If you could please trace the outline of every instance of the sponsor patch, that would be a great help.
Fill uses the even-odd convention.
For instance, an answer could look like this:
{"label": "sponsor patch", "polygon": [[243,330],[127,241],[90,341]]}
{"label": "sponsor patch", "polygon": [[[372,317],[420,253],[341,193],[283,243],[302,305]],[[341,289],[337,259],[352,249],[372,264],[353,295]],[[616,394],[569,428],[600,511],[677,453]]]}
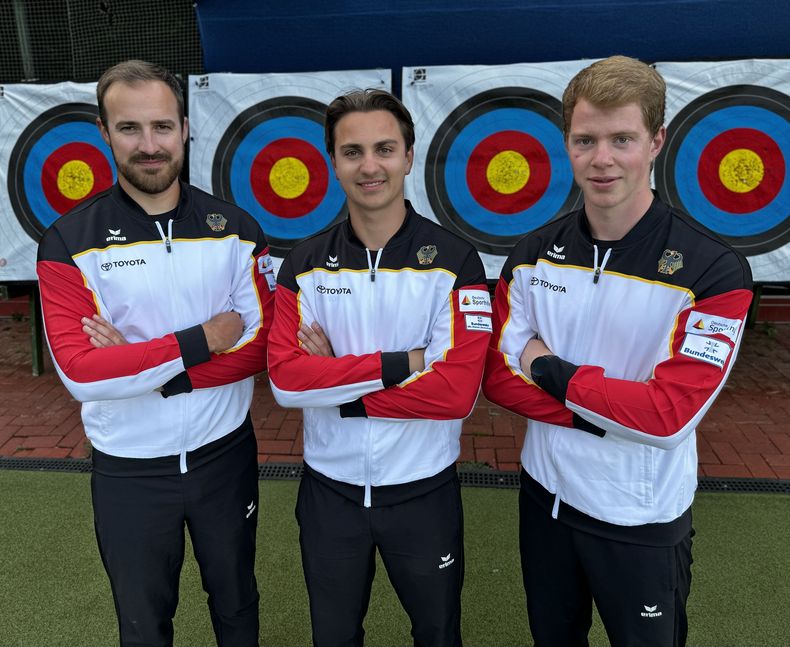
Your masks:
{"label": "sponsor patch", "polygon": [[700,312],[692,311],[687,321],[685,331],[691,333],[699,335],[706,335],[723,334],[734,342],[737,338],[738,332],[742,324],[742,320],[725,318],[707,314]]}
{"label": "sponsor patch", "polygon": [[469,331],[478,331],[492,333],[493,331],[491,317],[482,315],[466,314],[465,319],[466,329]]}
{"label": "sponsor patch", "polygon": [[459,297],[460,311],[463,312],[473,311],[478,312],[492,312],[490,297],[488,292],[484,290],[461,289],[459,292]]}
{"label": "sponsor patch", "polygon": [[730,353],[731,349],[727,343],[702,335],[692,334],[687,334],[679,353],[714,365],[722,369]]}
{"label": "sponsor patch", "polygon": [[257,258],[257,265],[259,273],[264,275],[270,292],[274,291],[276,287],[276,280],[274,274],[274,268],[270,256],[267,254]]}

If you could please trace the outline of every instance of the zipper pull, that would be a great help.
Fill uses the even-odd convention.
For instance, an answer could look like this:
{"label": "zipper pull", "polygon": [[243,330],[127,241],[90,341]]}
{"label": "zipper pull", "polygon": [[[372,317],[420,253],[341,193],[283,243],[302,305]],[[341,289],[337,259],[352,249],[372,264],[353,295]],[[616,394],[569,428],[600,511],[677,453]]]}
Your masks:
{"label": "zipper pull", "polygon": [[601,274],[601,270],[600,267],[596,267],[594,272],[593,283],[596,284],[598,283]]}
{"label": "zipper pull", "polygon": [[171,253],[172,251],[171,242],[169,238],[166,238],[164,242],[165,242],[166,249],[167,253]]}
{"label": "zipper pull", "polygon": [[375,267],[371,267],[370,274],[370,278],[371,282],[375,282],[375,274],[376,270]]}

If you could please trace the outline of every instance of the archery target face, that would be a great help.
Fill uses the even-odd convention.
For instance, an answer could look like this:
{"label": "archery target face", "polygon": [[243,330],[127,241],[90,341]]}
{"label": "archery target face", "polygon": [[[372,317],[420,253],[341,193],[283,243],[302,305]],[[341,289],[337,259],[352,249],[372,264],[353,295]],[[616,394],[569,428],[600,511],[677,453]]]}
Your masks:
{"label": "archery target face", "polygon": [[407,194],[419,211],[472,243],[480,253],[489,279],[497,276],[505,259],[517,241],[530,232],[555,218],[581,205],[581,194],[574,182],[561,130],[562,111],[560,97],[569,80],[588,63],[572,62],[537,65],[428,67],[404,69],[403,99],[415,119],[416,140],[414,169],[407,180]]}
{"label": "archery target face", "polygon": [[111,151],[102,139],[95,122],[98,115],[97,106],[81,103],[72,103],[56,106],[44,112],[31,121],[18,138],[9,159],[8,178],[8,193],[12,209],[23,229],[37,242],[45,230],[58,218],[86,199],[112,186],[116,176]]}
{"label": "archery target face", "polygon": [[669,125],[666,144],[656,164],[655,174],[657,190],[672,204],[681,208],[707,227],[727,240],[744,254],[753,255],[772,251],[790,242],[790,184],[787,180],[787,154],[790,150],[790,97],[767,87],[738,85],[707,92],[684,107]]}
{"label": "archery target face", "polygon": [[267,238],[274,256],[283,257],[294,244],[323,230],[347,216],[345,195],[336,179],[324,143],[324,113],[330,101],[352,87],[389,87],[378,71],[373,72],[321,73],[310,75],[212,75],[196,78],[190,105],[192,131],[196,136],[191,164],[193,182],[217,195],[240,206],[257,219]]}
{"label": "archery target face", "polygon": [[439,127],[429,149],[426,162],[425,181],[428,198],[440,223],[471,241],[479,250],[505,256],[515,243],[526,234],[573,207],[578,199],[561,132],[561,103],[548,94],[528,88],[499,88],[473,96],[455,109]]}

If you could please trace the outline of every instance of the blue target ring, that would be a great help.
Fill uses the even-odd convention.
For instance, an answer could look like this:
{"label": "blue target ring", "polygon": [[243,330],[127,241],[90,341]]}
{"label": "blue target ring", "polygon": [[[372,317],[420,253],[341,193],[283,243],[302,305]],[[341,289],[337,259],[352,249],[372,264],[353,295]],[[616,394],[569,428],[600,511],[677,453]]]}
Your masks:
{"label": "blue target ring", "polygon": [[95,123],[80,122],[78,121],[60,125],[53,128],[41,136],[31,147],[23,169],[23,185],[30,207],[41,225],[46,229],[61,216],[50,204],[42,190],[41,183],[41,172],[45,162],[52,152],[64,145],[73,142],[82,142],[95,148],[106,157],[112,170],[113,184],[117,179],[117,175],[110,149],[103,140]]}
{"label": "blue target ring", "polygon": [[[738,85],[724,87],[701,95],[683,108],[668,126],[664,148],[656,161],[655,172],[656,189],[666,202],[680,209],[722,237],[745,255],[766,254],[790,242],[790,184],[786,175],[790,167],[790,96],[762,86]],[[724,184],[717,174],[711,173],[701,176],[698,171],[706,150],[722,141],[732,142],[733,133],[746,129],[770,141],[780,163],[771,168],[771,158],[763,160],[767,165],[765,173],[775,172],[774,180],[779,188],[775,195],[768,194],[767,202],[758,208],[746,202],[744,208],[727,211],[714,203],[705,192],[705,187],[713,187],[720,191]],[[739,194],[729,193],[734,205],[739,199]]]}
{"label": "blue target ring", "polygon": [[9,159],[7,184],[11,206],[21,226],[33,240],[39,241],[45,230],[61,215],[45,196],[45,188],[42,183],[42,173],[47,161],[65,146],[73,146],[86,154],[84,160],[77,157],[74,161],[85,161],[89,166],[98,159],[102,165],[108,165],[112,174],[112,182],[116,182],[116,170],[110,149],[104,142],[96,126],[98,110],[95,105],[83,103],[69,103],[56,106],[40,114],[22,131],[15,144]]}
{"label": "blue target ring", "polygon": [[691,128],[680,146],[677,156],[675,175],[678,194],[682,202],[698,221],[712,230],[729,237],[752,236],[760,234],[779,225],[787,218],[790,201],[790,183],[785,180],[779,193],[771,203],[760,209],[750,212],[747,217],[723,211],[712,204],[704,194],[696,173],[680,172],[681,169],[696,169],[705,146],[718,134],[732,128],[734,124],[761,124],[761,129],[770,133],[781,150],[790,152],[790,123],[773,112],[753,106],[738,106],[722,109],[703,118]]}
{"label": "blue target ring", "polygon": [[[500,255],[509,255],[513,245],[527,233],[581,204],[581,194],[573,181],[572,170],[566,154],[561,128],[562,108],[560,101],[548,94],[529,88],[505,87],[480,93],[462,102],[440,125],[430,145],[426,160],[425,183],[429,202],[440,223],[469,241],[480,251]],[[472,154],[481,143],[509,131],[530,135],[543,150],[551,168],[543,170],[549,178],[548,184],[536,201],[523,210],[505,214],[491,210],[477,200],[468,183],[467,170]]]}
{"label": "blue target ring", "polygon": [[[508,108],[490,111],[474,120],[461,131],[450,146],[445,167],[445,184],[448,195],[456,210],[464,214],[465,220],[474,228],[501,237],[515,236],[520,237],[550,220],[562,208],[573,184],[572,172],[564,148],[562,134],[555,124],[535,112],[521,109]],[[484,208],[473,196],[466,181],[466,174],[458,171],[464,169],[476,146],[488,136],[507,130],[526,131],[543,145],[549,155],[552,170],[551,181],[541,199],[526,210],[507,217]]]}
{"label": "blue target ring", "polygon": [[[328,154],[324,151],[324,134],[323,125],[326,106],[316,101],[300,97],[281,97],[262,102],[245,110],[234,119],[221,138],[214,156],[212,175],[212,189],[215,194],[238,205],[256,218],[266,235],[273,255],[283,257],[294,244],[325,229],[346,217],[345,195],[335,177]],[[328,175],[327,189],[317,206],[299,217],[285,217],[277,214],[273,208],[261,203],[251,182],[267,182],[267,178],[253,178],[253,168],[256,157],[270,145],[287,139],[298,140],[316,150],[311,163],[318,159],[326,168],[321,170]]]}

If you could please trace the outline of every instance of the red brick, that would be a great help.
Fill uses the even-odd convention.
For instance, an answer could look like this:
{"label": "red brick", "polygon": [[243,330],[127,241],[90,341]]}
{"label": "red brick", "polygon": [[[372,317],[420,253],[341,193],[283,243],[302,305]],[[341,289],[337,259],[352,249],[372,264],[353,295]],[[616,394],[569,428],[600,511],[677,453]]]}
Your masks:
{"label": "red brick", "polygon": [[494,449],[488,448],[483,449],[476,449],[475,454],[475,460],[479,462],[487,463],[492,467],[496,467],[497,463]]}
{"label": "red brick", "polygon": [[277,435],[277,440],[294,440],[299,430],[300,423],[294,421],[284,420]]}
{"label": "red brick", "polygon": [[276,440],[279,433],[279,429],[265,429],[259,426],[255,426],[255,435],[259,442],[266,440]]}
{"label": "red brick", "polygon": [[47,436],[31,436],[21,439],[21,446],[24,448],[52,448],[57,446],[61,438],[60,436],[52,435]]}
{"label": "red brick", "polygon": [[86,438],[84,431],[81,425],[72,429],[72,430],[58,442],[58,446],[63,447],[74,448],[85,442]]}
{"label": "red brick", "polygon": [[274,410],[269,413],[269,414],[261,426],[266,429],[273,429],[271,428],[279,429],[281,426],[285,418],[285,411],[281,410],[278,411]]}
{"label": "red brick", "polygon": [[71,451],[69,448],[55,447],[40,447],[34,449],[27,454],[28,457],[43,458],[64,458],[68,457]]}
{"label": "red brick", "polygon": [[87,442],[78,445],[71,449],[69,456],[71,458],[77,458],[81,459],[90,457],[91,450],[90,446]]}
{"label": "red brick", "polygon": [[774,470],[776,473],[778,478],[785,480],[790,480],[790,467],[775,467]]}
{"label": "red brick", "polygon": [[0,448],[10,439],[15,436],[15,433],[19,428],[15,426],[9,426],[5,427],[0,427]]}
{"label": "red brick", "polygon": [[462,436],[487,436],[491,434],[491,427],[486,425],[478,424],[469,424],[468,422],[464,422],[462,429]]}
{"label": "red brick", "polygon": [[766,462],[761,454],[757,453],[742,453],[741,456],[745,465],[747,466],[754,477],[759,478],[776,478],[775,472]]}
{"label": "red brick", "polygon": [[52,434],[56,434],[57,436],[61,436],[56,427],[48,425],[46,426],[37,426],[29,425],[19,427],[15,435],[18,437],[37,436],[44,436]]}
{"label": "red brick", "polygon": [[270,463],[299,463],[303,462],[302,455],[282,454],[271,454],[268,461]]}
{"label": "red brick", "polygon": [[0,446],[0,456],[15,456],[21,448],[21,439],[15,437],[11,437],[4,445]]}
{"label": "red brick", "polygon": [[780,453],[786,454],[790,454],[790,433],[773,432],[769,432],[768,435],[773,444],[777,447]]}
{"label": "red brick", "polygon": [[711,449],[704,449],[698,448],[698,457],[699,463],[704,464],[721,464],[715,452]]}
{"label": "red brick", "polygon": [[492,429],[495,436],[514,436],[513,421],[509,418],[500,416],[493,419]]}
{"label": "red brick", "polygon": [[471,462],[475,460],[475,453],[473,447],[462,447],[459,457],[457,461],[462,463],[465,462]]}
{"label": "red brick", "polygon": [[790,467],[790,455],[784,454],[765,454],[764,457],[767,463],[772,467]]}
{"label": "red brick", "polygon": [[500,463],[501,467],[502,462],[506,462],[519,463],[520,461],[521,452],[520,448],[505,448],[503,449],[497,449],[496,453],[497,459]]}
{"label": "red brick", "polygon": [[704,468],[705,474],[710,477],[720,477],[724,478],[733,477],[741,477],[748,478],[753,476],[747,467],[743,465],[706,465]]}
{"label": "red brick", "polygon": [[287,440],[263,440],[258,442],[258,450],[261,453],[276,454],[290,454],[293,446],[293,441]]}
{"label": "red brick", "polygon": [[510,436],[492,436],[488,437],[478,437],[474,438],[474,445],[476,449],[491,448],[513,448],[515,444],[514,438]]}
{"label": "red brick", "polygon": [[715,442],[711,442],[711,447],[718,457],[722,464],[729,465],[742,465],[743,462],[738,454],[730,443],[713,441]]}

